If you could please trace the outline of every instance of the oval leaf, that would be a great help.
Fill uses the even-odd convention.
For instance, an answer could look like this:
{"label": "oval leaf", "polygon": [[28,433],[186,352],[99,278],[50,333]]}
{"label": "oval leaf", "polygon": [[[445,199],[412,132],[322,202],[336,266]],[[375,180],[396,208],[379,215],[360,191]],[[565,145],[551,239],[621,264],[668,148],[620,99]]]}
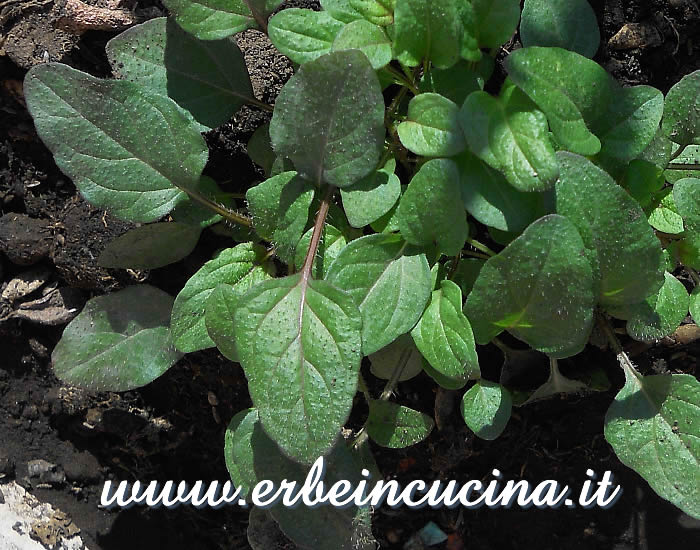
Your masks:
{"label": "oval leaf", "polygon": [[674,142],[684,146],[692,143],[700,144],[700,69],[694,72],[685,76],[670,89],[665,99],[665,110],[662,129],[666,136]]}
{"label": "oval leaf", "polygon": [[339,51],[353,49],[358,49],[366,55],[374,69],[378,69],[388,64],[392,58],[392,54],[391,41],[382,28],[364,20],[357,20],[346,25],[338,32],[332,45],[332,51]]}
{"label": "oval leaf", "polygon": [[379,162],[383,147],[384,135],[384,101],[376,74],[365,55],[355,49],[327,54],[312,62],[304,64],[282,89],[276,101],[275,109],[270,125],[270,134],[274,149],[278,154],[289,158],[302,176],[318,186],[323,182],[340,187],[351,185],[374,170]]}
{"label": "oval leaf", "polygon": [[430,296],[431,286],[430,270],[425,255],[412,251],[399,235],[377,234],[363,237],[350,242],[341,252],[331,266],[327,279],[332,284],[349,293],[357,304],[362,315],[362,351],[365,356],[376,352],[412,328],[418,320]]}
{"label": "oval leaf", "polygon": [[402,144],[412,152],[418,155],[435,157],[456,155],[465,149],[466,145],[459,121],[459,107],[450,100],[438,94],[432,93],[424,93],[416,96],[409,103],[407,120],[398,125],[397,131]]}
{"label": "oval leaf", "polygon": [[461,405],[462,417],[469,428],[479,437],[486,440],[493,440],[500,436],[510,419],[512,407],[512,398],[507,388],[498,384],[481,379],[464,394]]}
{"label": "oval leaf", "polygon": [[498,48],[511,38],[517,27],[520,16],[520,0],[471,0],[477,29],[479,47]]}
{"label": "oval leaf", "polygon": [[429,304],[418,323],[411,332],[414,341],[422,355],[430,364],[434,371],[463,385],[470,379],[479,378],[480,372],[471,325],[462,312],[462,297],[460,288],[453,281],[443,280],[439,290],[434,290]]}
{"label": "oval leaf", "polygon": [[638,341],[651,342],[661,339],[672,334],[680,325],[688,314],[689,306],[689,297],[685,286],[675,277],[666,271],[664,284],[659,291],[640,304],[629,306],[628,313],[627,331],[630,336]]}
{"label": "oval leaf", "polygon": [[354,11],[358,13],[367,20],[376,25],[385,26],[390,25],[393,21],[393,14],[396,0],[345,0]]}
{"label": "oval leaf", "polygon": [[179,360],[181,356],[174,348],[169,328],[170,313],[173,302],[172,297],[158,289],[148,285],[139,285],[89,300],[84,309],[66,328],[61,339],[52,353],[52,363],[56,376],[67,383],[94,391],[126,391],[146,385],[160,376]]}
{"label": "oval leaf", "polygon": [[211,40],[222,39],[247,29],[258,27],[248,6],[244,0],[164,0],[165,5],[170,13],[184,30],[202,40]]}
{"label": "oval leaf", "polygon": [[484,345],[505,329],[534,348],[553,357],[562,358],[577,354],[585,347],[592,327],[595,298],[593,292],[593,276],[591,267],[584,255],[584,244],[574,225],[566,218],[556,215],[548,215],[535,222],[498,254],[490,258],[483,266],[465,305],[465,312],[472,326],[477,343]]}
{"label": "oval leaf", "polygon": [[198,129],[173,101],[126,81],[98,79],[64,65],[49,63],[36,66],[26,74],[24,88],[26,100],[39,135],[53,154],[59,168],[72,179],[86,200],[98,207],[107,208],[117,217],[136,222],[155,221],[172,210],[185,196],[175,185],[183,188],[196,187],[208,156],[208,149]]}
{"label": "oval leaf", "polygon": [[382,169],[373,172],[351,186],[341,190],[343,207],[351,227],[361,228],[374,222],[390,211],[400,197],[401,191],[400,179],[395,174],[396,161],[391,158]]}
{"label": "oval leaf", "polygon": [[387,380],[391,379],[396,368],[402,368],[398,381],[405,381],[415,377],[422,371],[422,357],[415,345],[412,338],[409,334],[403,334],[391,343],[374,353],[369,355],[369,359],[371,364],[370,368],[373,375],[382,379]]}
{"label": "oval leaf", "polygon": [[429,416],[409,408],[388,401],[372,400],[369,404],[369,415],[366,426],[368,434],[373,441],[382,446],[390,448],[404,448],[419,443],[428,437],[434,426],[434,422]]}
{"label": "oval leaf", "polygon": [[286,453],[295,460],[310,464],[331,448],[349,414],[357,387],[361,356],[361,336],[362,320],[359,310],[349,295],[326,282],[310,280],[303,273],[260,283],[244,295],[238,303],[234,316],[234,330],[236,347],[249,384],[249,390],[265,430]]}
{"label": "oval leaf", "polygon": [[687,227],[692,230],[700,230],[700,179],[696,178],[685,178],[676,182],[673,186],[673,196],[674,202]]}
{"label": "oval leaf", "polygon": [[329,52],[337,34],[344,26],[343,22],[338,21],[325,12],[298,8],[291,8],[280,11],[270,19],[268,30],[270,40],[278,50],[296,63],[302,64],[312,61]]}

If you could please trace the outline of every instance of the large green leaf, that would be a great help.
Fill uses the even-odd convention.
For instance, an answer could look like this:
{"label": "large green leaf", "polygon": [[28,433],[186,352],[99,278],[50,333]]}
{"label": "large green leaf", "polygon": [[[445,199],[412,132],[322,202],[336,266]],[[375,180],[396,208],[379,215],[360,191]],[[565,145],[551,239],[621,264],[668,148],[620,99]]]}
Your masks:
{"label": "large green leaf", "polygon": [[640,341],[652,342],[670,335],[678,328],[688,313],[689,307],[689,298],[687,290],[681,282],[671,274],[666,271],[664,284],[658,292],[639,304],[630,305],[627,309],[627,332],[633,338]]}
{"label": "large green leaf", "polygon": [[639,156],[653,140],[657,131],[663,114],[664,104],[662,92],[650,86],[637,86],[626,88],[615,86],[606,114],[591,124],[591,129],[600,140],[602,145],[599,155],[604,158],[610,158],[625,163]]}
{"label": "large green leaf", "polygon": [[418,443],[428,437],[434,426],[434,421],[428,416],[415,410],[388,401],[378,400],[371,400],[369,404],[369,416],[367,422],[367,431],[371,439],[380,446],[390,448],[404,448]]}
{"label": "large green leaf", "polygon": [[110,209],[115,216],[137,222],[155,221],[173,209],[186,196],[175,185],[185,189],[196,187],[208,156],[208,149],[194,122],[183,113],[173,101],[126,81],[101,80],[61,64],[47,63],[35,67],[27,73],[24,86],[25,97],[39,135],[51,151],[60,169],[73,180],[83,196],[95,206]]}
{"label": "large green leaf", "polygon": [[396,0],[346,0],[345,3],[349,3],[350,7],[366,19],[374,24],[384,26],[390,25],[394,19],[393,13],[396,5]]}
{"label": "large green leaf", "polygon": [[323,182],[340,187],[351,185],[374,170],[379,162],[384,143],[384,101],[376,74],[365,55],[355,49],[327,54],[314,61],[304,64],[283,88],[278,97],[270,127],[270,134],[274,149],[278,154],[289,158],[302,176],[318,185]]}
{"label": "large green leaf", "polygon": [[202,41],[185,32],[172,19],[156,18],[131,28],[109,41],[106,50],[109,61],[116,76],[142,85],[160,94],[169,96],[208,129],[216,127],[225,122],[245,103],[255,99],[243,55],[232,38],[213,41]]}
{"label": "large green leaf", "polygon": [[633,469],[647,481],[653,490],[695,518],[700,518],[700,414],[700,384],[692,375],[659,375],[643,377],[629,367],[624,366],[626,382],[607,412],[605,422],[605,437],[611,445],[621,462]]}
{"label": "large green leaf", "polygon": [[410,243],[425,246],[436,245],[440,251],[448,255],[457,255],[463,247],[468,235],[468,229],[464,207],[461,198],[459,171],[455,163],[448,159],[434,159],[425,163],[414,176],[400,200],[398,210],[399,225],[402,236]]}
{"label": "large green leaf", "polygon": [[209,296],[219,284],[229,284],[240,295],[256,284],[269,278],[267,268],[261,265],[261,260],[265,254],[265,248],[249,243],[243,243],[233,248],[225,249],[214,258],[206,263],[190,279],[178,295],[172,308],[171,326],[175,344],[180,351],[188,353],[214,346],[214,342],[208,336],[205,319],[205,307]]}
{"label": "large green leaf", "polygon": [[392,53],[391,42],[385,31],[380,27],[364,20],[358,20],[347,24],[340,30],[336,36],[332,45],[332,51],[338,51],[352,49],[357,49],[361,51],[366,55],[374,69],[378,69],[388,64],[392,58]]}
{"label": "large green leaf", "polygon": [[567,219],[558,215],[548,215],[536,221],[497,255],[490,258],[483,266],[465,305],[465,312],[472,326],[477,344],[485,344],[505,329],[534,348],[553,357],[562,358],[577,354],[585,347],[592,327],[595,298],[593,291],[593,276],[591,267],[584,255],[584,244],[574,225]]}
{"label": "large green leaf", "polygon": [[195,248],[202,230],[185,224],[161,222],[147,225],[130,230],[108,244],[100,255],[98,261],[100,266],[110,268],[153,269],[159,268],[178,261],[187,256]]}
{"label": "large green leaf", "polygon": [[430,68],[429,72],[422,77],[419,87],[422,92],[434,92],[452,101],[458,105],[462,105],[468,96],[475,91],[482,90],[485,83],[492,74],[494,67],[494,62],[490,57],[486,57],[476,65],[467,61],[463,60],[448,69],[442,69]]}
{"label": "large green leaf", "polygon": [[600,34],[596,17],[594,12],[587,0],[525,0],[520,23],[520,37],[524,47],[534,46],[559,47],[576,52],[591,59],[598,49],[600,41]]}
{"label": "large green leaf", "polygon": [[456,0],[444,0],[437,2],[426,0],[402,0],[396,3],[394,31],[394,57],[407,66],[418,66],[425,57],[437,68],[449,68],[460,60],[462,30],[461,19]]}
{"label": "large green leaf", "polygon": [[520,5],[519,0],[472,0],[472,5],[477,28],[479,47],[498,48],[510,39],[517,27],[520,16]]}
{"label": "large green leaf", "polygon": [[147,285],[140,285],[90,299],[82,311],[66,328],[61,339],[52,353],[52,363],[56,376],[65,382],[94,391],[125,391],[146,385],[160,376],[182,357],[174,348],[169,328],[170,313],[173,302],[172,297],[157,288]]}
{"label": "large green leaf", "polygon": [[545,190],[553,185],[558,175],[558,168],[554,149],[549,139],[547,120],[543,113],[537,109],[524,93],[514,86],[506,87],[501,97],[497,99],[485,92],[479,91],[472,93],[464,103],[459,115],[460,122],[470,148],[478,156],[494,168],[504,173],[509,182],[519,191],[528,192]]}
{"label": "large green leaf", "polygon": [[560,48],[531,47],[513,51],[505,61],[505,66],[511,79],[529,96],[546,115],[557,142],[570,151],[584,155],[593,155],[599,152],[601,147],[600,141],[589,129],[591,124],[604,114],[611,99],[615,83],[603,68],[595,62],[580,55]]}
{"label": "large green leaf", "polygon": [[700,144],[700,69],[690,74],[685,76],[670,89],[665,99],[665,113],[662,128],[666,136],[674,142],[682,145],[695,144]]}
{"label": "large green leaf", "polygon": [[679,213],[682,217],[687,227],[693,230],[700,230],[700,179],[696,178],[685,178],[676,182],[673,186],[673,198]]}
{"label": "large green leaf", "polygon": [[517,190],[509,184],[503,175],[487,165],[481,160],[469,152],[465,152],[455,159],[460,170],[460,189],[465,208],[475,219],[484,224],[502,231],[519,232],[544,213],[540,207],[541,197],[536,193],[525,193]]}
{"label": "large green leaf", "polygon": [[[345,247],[347,243],[346,236],[338,229],[326,222],[322,231],[318,248],[312,269],[312,275],[318,279],[324,279],[327,275],[333,262]],[[294,264],[297,268],[301,268],[305,260],[310,244],[313,233],[313,228],[310,228],[302,237],[299,242],[296,250]]]}
{"label": "large green leaf", "polygon": [[323,11],[313,11],[308,9],[292,8],[283,10],[272,17],[269,22],[268,32],[270,40],[279,51],[295,62],[301,64],[314,60],[323,55],[329,53],[338,32],[343,28],[344,24]]}
{"label": "large green leaf", "polygon": [[560,151],[557,155],[560,167],[560,178],[556,186],[556,211],[572,221],[583,238],[596,280],[596,293],[600,304],[604,306],[617,306],[636,303],[657,291],[663,283],[662,256],[661,246],[638,203],[607,174],[588,160],[578,155]]}
{"label": "large green leaf", "polygon": [[319,456],[329,451],[348,417],[357,387],[361,356],[361,315],[351,296],[326,282],[311,280],[306,272],[257,284],[238,301],[234,316],[234,329],[236,348],[247,378],[251,396],[265,430],[290,458],[310,464]]}
{"label": "large green leaf", "polygon": [[436,93],[424,93],[416,96],[409,103],[407,120],[398,125],[397,129],[399,137],[403,145],[412,152],[420,156],[443,157],[456,155],[465,149],[466,145],[459,121],[459,107],[450,100]]}
{"label": "large green leaf", "polygon": [[430,296],[431,286],[430,270],[425,255],[412,250],[399,235],[387,234],[375,234],[351,241],[341,252],[331,266],[327,278],[330,283],[348,292],[358,306],[362,315],[362,351],[365,356],[374,353],[411,329],[419,319]]}
{"label": "large green leaf", "polygon": [[[279,487],[283,480],[294,482],[301,488],[309,473],[309,467],[289,459],[281,453],[279,448],[265,432],[259,418],[259,410],[249,409],[239,413],[233,418],[226,431],[224,449],[226,464],[235,486],[243,486],[248,493],[252,487],[263,480],[268,480]],[[289,507],[278,503],[267,509],[278,524],[283,533],[293,541],[301,550],[368,550],[375,547],[369,528],[369,508],[352,506],[341,508],[326,504],[309,508],[301,502],[296,506]],[[329,487],[343,478],[355,486],[362,478],[360,473],[364,465],[357,453],[352,453],[341,440],[325,458],[323,485]]]}
{"label": "large green leaf", "polygon": [[358,20],[363,19],[363,15],[352,6],[351,0],[320,0],[320,4],[323,10],[327,12],[334,18],[345,23],[349,23]]}
{"label": "large green leaf", "polygon": [[298,176],[296,172],[284,172],[278,175],[268,179],[247,191],[246,196],[256,232],[262,237],[274,243],[276,248],[276,254],[285,261],[289,263],[293,262],[297,245],[304,232],[309,216],[309,211],[314,195],[314,188],[310,183]]}
{"label": "large green leaf", "polygon": [[411,334],[418,349],[434,370],[443,376],[464,385],[470,379],[479,378],[480,372],[472,330],[469,322],[462,312],[462,295],[459,286],[450,280],[443,280],[438,290],[433,291],[430,302],[417,325],[413,329]]}
{"label": "large green leaf", "polygon": [[387,213],[397,202],[401,193],[401,186],[399,178],[395,173],[396,161],[392,157],[384,167],[371,173],[351,186],[341,190],[344,211],[351,226],[361,228],[377,220]]}
{"label": "large green leaf", "polygon": [[247,29],[259,27],[249,7],[250,3],[263,17],[269,15],[282,2],[279,0],[163,0],[170,13],[184,30],[202,40],[209,40],[222,39]]}
{"label": "large green leaf", "polygon": [[493,440],[500,436],[510,419],[512,407],[512,398],[507,388],[495,383],[481,379],[464,394],[461,405],[461,413],[466,424],[478,437],[488,440]]}

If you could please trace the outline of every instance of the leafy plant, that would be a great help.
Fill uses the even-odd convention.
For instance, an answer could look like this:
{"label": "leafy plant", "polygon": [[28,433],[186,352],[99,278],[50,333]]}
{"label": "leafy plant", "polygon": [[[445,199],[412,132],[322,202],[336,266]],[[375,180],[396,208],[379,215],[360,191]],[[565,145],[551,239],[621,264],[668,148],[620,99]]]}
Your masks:
{"label": "leafy plant", "polygon": [[[279,1],[166,0],[173,18],[155,19],[124,32],[106,46],[116,79],[98,79],[60,64],[37,65],[25,78],[26,99],[39,134],[86,199],[128,221],[146,223],[111,243],[100,259],[104,266],[149,269],[175,262],[189,253],[206,226],[243,226],[230,246],[201,267],[174,300],[146,284],[94,299],[66,330],[53,356],[55,371],[65,381],[95,390],[126,390],[151,382],[187,353],[215,346],[243,367],[255,408],[238,414],[227,429],[225,456],[233,480],[247,489],[261,479],[300,479],[318,456],[327,455],[335,477],[355,480],[361,467],[375,470],[366,441],[393,448],[415,444],[429,436],[434,421],[426,415],[390,400],[397,383],[425,371],[439,386],[456,390],[470,383],[461,407],[466,424],[480,437],[492,440],[504,430],[513,406],[561,392],[593,390],[596,385],[564,378],[556,361],[582,352],[597,324],[618,356],[627,381],[608,411],[604,433],[620,459],[644,477],[655,491],[693,516],[700,516],[699,384],[691,375],[641,376],[621,349],[610,319],[624,320],[630,337],[651,342],[672,334],[689,313],[699,321],[700,179],[696,178],[700,140],[700,71],[685,77],[665,95],[649,86],[621,87],[593,60],[600,36],[588,3],[526,1],[519,30],[524,46],[505,58],[506,79],[497,95],[486,92],[497,49],[515,33],[520,15],[518,0],[324,0],[320,12],[293,8],[275,13]],[[248,150],[267,177],[246,191],[244,204],[202,174],[209,154],[201,132],[225,122],[244,103],[273,113],[270,122],[253,135]],[[250,543],[261,549],[259,527],[272,519],[301,548],[372,546],[368,509],[275,509],[254,512]],[[550,357],[551,379],[530,395],[481,378],[476,345],[496,344],[508,355],[515,353],[498,338],[504,332]],[[278,50],[300,65],[271,107],[256,98],[234,34],[253,27],[267,33]],[[370,409],[365,425],[348,440],[341,436],[359,392]],[[372,374],[389,381],[380,396],[371,396],[361,364],[369,355]]]}

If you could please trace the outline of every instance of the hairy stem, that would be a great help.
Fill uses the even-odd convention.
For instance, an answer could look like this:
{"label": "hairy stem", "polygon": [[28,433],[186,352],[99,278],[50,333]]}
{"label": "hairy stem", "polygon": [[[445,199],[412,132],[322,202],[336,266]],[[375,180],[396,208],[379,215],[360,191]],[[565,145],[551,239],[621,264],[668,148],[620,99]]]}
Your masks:
{"label": "hairy stem", "polygon": [[311,272],[315,257],[318,250],[326,219],[329,209],[331,200],[336,188],[333,186],[328,186],[317,214],[309,247],[302,269],[302,276],[306,279],[311,278]]}
{"label": "hairy stem", "polygon": [[187,188],[175,185],[185,193],[194,201],[209,209],[215,213],[220,215],[229,222],[231,222],[248,227],[252,227],[252,221],[246,216],[234,211],[228,209],[205,197],[197,192]]}
{"label": "hairy stem", "polygon": [[468,238],[466,242],[474,248],[480,251],[485,254],[489,257],[497,255],[495,252],[485,245],[474,239]]}
{"label": "hairy stem", "polygon": [[629,369],[633,373],[639,378],[641,376],[637,371],[629,357],[622,347],[614,331],[607,318],[602,312],[598,312],[598,325],[607,338],[610,345],[614,352],[616,353],[618,361],[623,370]]}

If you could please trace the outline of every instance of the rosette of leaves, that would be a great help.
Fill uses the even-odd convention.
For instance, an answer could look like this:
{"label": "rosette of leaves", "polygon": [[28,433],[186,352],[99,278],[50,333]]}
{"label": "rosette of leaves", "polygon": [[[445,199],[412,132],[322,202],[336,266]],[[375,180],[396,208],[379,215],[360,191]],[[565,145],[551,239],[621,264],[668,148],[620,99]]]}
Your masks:
{"label": "rosette of leaves", "polygon": [[[349,480],[363,468],[374,470],[367,441],[393,448],[417,444],[430,436],[434,421],[427,415],[391,399],[396,385],[417,376],[463,394],[462,411],[466,424],[480,437],[492,440],[506,428],[515,389],[480,378],[477,346],[497,342],[502,331],[550,357],[552,383],[536,397],[587,387],[560,375],[555,361],[581,353],[597,324],[609,329],[610,317],[623,321],[630,337],[651,342],[673,333],[690,312],[697,321],[700,256],[698,72],[686,76],[665,95],[649,86],[623,87],[590,58],[598,46],[597,27],[586,2],[526,2],[522,17],[518,0],[323,0],[322,11],[278,9],[279,1],[167,0],[170,16],[135,26],[112,40],[106,48],[115,78],[99,79],[57,63],[32,68],[25,80],[26,100],[40,136],[87,201],[139,225],[109,246],[100,262],[114,268],[157,269],[186,257],[209,230],[232,240],[196,271],[174,299],[147,285],[93,299],[68,327],[54,354],[54,369],[63,380],[95,390],[119,391],[140,386],[163,374],[182,354],[213,347],[243,367],[254,409],[237,415],[227,433],[226,461],[234,482],[249,487],[261,476],[301,478],[318,456],[327,456]],[[605,434],[622,460],[641,474],[657,492],[693,515],[698,515],[698,475],[697,382],[687,376],[642,377],[620,351],[628,382],[609,411]],[[273,114],[248,142],[248,153],[265,175],[260,183],[235,189],[204,176],[208,150],[202,132],[228,121],[244,103]],[[255,525],[272,523],[300,548],[323,548],[323,541],[345,541],[350,549],[370,544],[369,511],[358,507],[338,513],[308,509],[256,511]],[[255,97],[235,34],[258,28],[297,68],[271,107]],[[493,56],[519,26],[524,45],[504,59],[507,78],[498,91],[487,85],[494,68]],[[367,402],[368,421],[348,442],[341,436],[358,395]],[[387,381],[384,392],[372,396],[365,378],[375,375]],[[251,545],[262,549],[258,530],[251,529]],[[654,462],[651,447],[671,458]],[[364,356],[370,356],[372,371],[361,369]],[[614,331],[604,330],[618,353]],[[299,530],[307,516],[312,530]],[[664,441],[651,439],[662,429]]]}

